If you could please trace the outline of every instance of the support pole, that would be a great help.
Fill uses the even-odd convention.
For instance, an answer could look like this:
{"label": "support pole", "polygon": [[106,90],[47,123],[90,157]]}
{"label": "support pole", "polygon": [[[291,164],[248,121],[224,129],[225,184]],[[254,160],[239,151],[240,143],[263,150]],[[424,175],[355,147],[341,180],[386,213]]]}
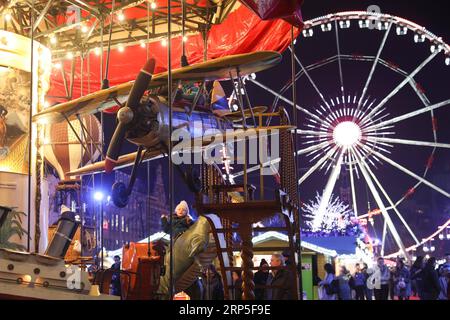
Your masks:
{"label": "support pole", "polygon": [[[28,147],[28,193],[27,204],[28,208],[27,223],[27,251],[30,252],[31,240],[30,234],[31,230],[31,192],[32,170],[32,124],[33,102],[33,87],[34,75],[33,71],[34,65],[34,28],[31,28],[30,34],[31,42],[31,58],[30,65],[31,63],[30,86],[30,108],[29,112]],[[33,26],[34,22],[34,12],[35,2],[36,1],[32,0],[32,9],[30,13],[30,25]]]}
{"label": "support pole", "polygon": [[173,215],[174,205],[173,201],[174,189],[172,155],[172,150],[173,146],[171,137],[173,128],[172,118],[173,120],[172,99],[172,76],[171,53],[172,46],[171,41],[171,11],[172,9],[171,5],[171,1],[168,1],[167,14],[168,46],[167,44],[168,64],[167,68],[168,76],[168,97],[167,101],[169,110],[169,139],[168,143],[169,149],[168,155],[169,165],[169,192],[168,196],[169,200],[169,210],[170,214],[169,217],[170,233],[169,231],[170,239],[170,251],[169,262],[170,266],[169,281],[169,288],[170,300],[172,300],[174,295],[173,270],[174,265],[173,248]]}
{"label": "support pole", "polygon": [[253,253],[252,230],[252,225],[248,223],[242,223],[239,227],[240,231],[240,235],[242,240],[242,249],[241,253],[242,263],[242,269],[243,273],[242,275],[243,285],[243,289],[242,300],[255,300],[254,290],[255,286],[253,279],[254,278],[253,271],[254,264],[253,263]]}
{"label": "support pole", "polygon": [[[297,268],[298,276],[298,285],[300,296],[299,295],[300,300],[303,300],[302,270],[301,245],[301,232],[300,223],[301,219],[300,206],[300,188],[297,182],[297,202],[296,204],[297,208],[296,212],[293,213],[297,215],[297,223],[294,224],[295,226],[294,232],[296,240],[296,245],[298,264]],[[292,90],[292,94],[293,104],[297,105],[296,78],[296,68],[294,36],[294,28],[292,25],[291,30],[291,60]],[[297,181],[299,169],[299,156],[295,157],[295,171],[296,175],[295,180]],[[293,108],[293,113],[294,125],[297,126],[298,122],[298,115],[297,108]],[[294,134],[294,150],[298,150],[298,143],[297,134]]]}

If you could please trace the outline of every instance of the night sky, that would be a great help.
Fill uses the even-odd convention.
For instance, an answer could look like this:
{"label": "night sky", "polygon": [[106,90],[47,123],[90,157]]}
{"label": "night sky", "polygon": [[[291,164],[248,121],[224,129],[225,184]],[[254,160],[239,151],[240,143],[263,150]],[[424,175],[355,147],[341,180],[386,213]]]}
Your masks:
{"label": "night sky", "polygon": [[[303,16],[305,20],[332,13],[351,10],[367,10],[368,5],[378,5],[382,12],[403,17],[425,27],[448,42],[449,29],[448,14],[443,8],[445,1],[360,1],[342,0],[338,1],[306,0],[303,7]],[[428,235],[450,217],[450,200],[422,184],[411,198],[401,204],[398,208],[415,232],[419,239]],[[410,31],[406,36],[397,36],[393,28],[381,57],[397,65],[409,73],[430,54],[430,46],[428,42],[418,44],[413,42],[413,35]],[[448,78],[449,66],[444,65],[444,55],[441,53],[424,69],[415,78],[424,89],[427,96],[432,104],[448,99]],[[335,31],[324,33],[319,28],[315,28],[313,37],[304,39],[302,35],[297,39],[296,54],[305,66],[336,54]],[[353,19],[351,29],[339,30],[341,50],[342,54],[354,54],[375,55],[384,33],[378,30],[361,30]],[[374,172],[394,202],[399,198],[417,181],[384,162]],[[418,174],[422,175],[432,148],[403,145],[394,145],[390,158]],[[394,129],[396,138],[433,141],[430,112],[396,124]],[[359,96],[372,64],[368,62],[344,62],[342,66],[346,93]],[[340,94],[338,67],[336,62],[325,67],[315,70],[310,73],[315,82],[328,100]],[[371,100],[379,103],[403,78],[386,69],[378,66],[368,92]],[[385,105],[390,118],[424,107],[410,86],[407,85]],[[436,151],[434,164],[427,175],[427,179],[445,190],[450,191],[450,150],[441,148]],[[290,78],[290,56],[288,50],[283,56],[282,64],[270,70],[257,74],[257,80],[278,91]],[[303,76],[297,83],[298,97],[298,104],[311,111],[318,107],[320,100],[317,93]],[[308,201],[323,189],[329,175],[321,171],[313,174],[301,187],[300,194],[302,201]],[[450,143],[450,115],[449,108],[443,107],[435,112],[438,122],[438,142]],[[361,177],[356,183],[359,210],[361,214],[378,207]],[[253,105],[271,105],[274,97],[250,83],[247,88]],[[184,199],[193,205],[193,197],[183,183],[176,169],[174,203]],[[111,115],[106,115],[105,141],[111,137],[115,119]],[[167,159],[150,162],[152,175],[158,162],[163,164],[164,178],[168,176]],[[301,175],[312,165],[306,157],[302,156],[299,161]],[[275,186],[272,176],[265,179],[267,195],[272,194]],[[379,216],[375,221],[376,234],[381,237],[382,220]],[[403,227],[398,228],[407,245],[412,243],[412,239],[408,237]],[[104,176],[104,189],[108,189],[112,183],[111,177]],[[304,115],[299,113],[298,127],[304,128],[305,122]],[[123,148],[122,153],[135,151],[135,146],[128,144]],[[145,164],[139,172],[140,180],[146,181]],[[340,179],[338,181],[333,194],[339,195]],[[251,181],[258,187],[258,175]],[[288,91],[284,95],[290,99],[292,93]],[[399,226],[399,218],[393,218],[394,222]],[[298,139],[299,147],[303,139]],[[165,188],[168,192],[168,179]],[[391,239],[387,245],[394,244]],[[284,104],[289,111],[293,110]],[[444,251],[443,247],[436,250]]]}

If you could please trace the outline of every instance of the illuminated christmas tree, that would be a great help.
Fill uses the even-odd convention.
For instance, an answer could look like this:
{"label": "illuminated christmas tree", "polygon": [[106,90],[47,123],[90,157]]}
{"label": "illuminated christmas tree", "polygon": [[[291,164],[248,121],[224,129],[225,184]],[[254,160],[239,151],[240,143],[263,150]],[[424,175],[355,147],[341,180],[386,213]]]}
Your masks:
{"label": "illuminated christmas tree", "polygon": [[357,235],[360,229],[357,224],[357,219],[354,218],[354,214],[350,207],[339,199],[339,197],[331,196],[329,201],[322,213],[319,215],[319,208],[323,197],[317,193],[315,199],[303,204],[303,211],[307,229],[304,231],[322,235]]}

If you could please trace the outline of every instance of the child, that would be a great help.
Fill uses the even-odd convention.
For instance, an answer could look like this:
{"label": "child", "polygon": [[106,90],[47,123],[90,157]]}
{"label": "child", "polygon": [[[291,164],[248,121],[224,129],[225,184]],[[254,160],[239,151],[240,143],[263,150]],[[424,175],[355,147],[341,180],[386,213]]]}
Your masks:
{"label": "child", "polygon": [[[189,208],[187,202],[183,200],[175,207],[175,212],[172,216],[173,236],[174,239],[184,232],[193,224],[193,220],[189,214]],[[170,233],[170,226],[169,219],[165,214],[161,218],[161,222],[162,228],[164,233]]]}

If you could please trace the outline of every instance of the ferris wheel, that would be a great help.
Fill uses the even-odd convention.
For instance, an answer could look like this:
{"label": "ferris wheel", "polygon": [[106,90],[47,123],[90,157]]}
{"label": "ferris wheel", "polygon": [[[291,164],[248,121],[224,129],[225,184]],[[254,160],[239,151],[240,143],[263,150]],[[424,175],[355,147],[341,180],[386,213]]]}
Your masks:
{"label": "ferris wheel", "polygon": [[[298,70],[296,77],[298,96],[296,107],[299,113],[297,127],[299,140],[297,154],[300,158],[301,167],[308,163],[307,168],[299,173],[300,190],[316,189],[322,194],[317,214],[323,215],[333,197],[333,192],[344,177],[349,178],[350,204],[357,218],[364,218],[376,211],[383,219],[383,231],[380,254],[384,255],[387,236],[391,235],[400,253],[408,257],[405,241],[419,246],[421,241],[401,211],[401,204],[419,190],[428,189],[447,200],[450,196],[449,191],[431,180],[430,173],[435,158],[450,148],[450,143],[438,129],[438,116],[448,117],[449,100],[445,89],[438,93],[433,92],[436,86],[427,82],[428,93],[419,81],[432,74],[435,80],[447,78],[450,61],[450,47],[443,40],[426,29],[408,20],[387,14],[358,11],[330,14],[307,21],[299,39],[301,52],[313,52],[309,55],[322,59],[307,64],[294,54]],[[295,105],[286,95],[293,85],[291,81],[280,89],[275,90],[253,77],[246,80],[276,97],[271,108],[276,108],[280,104]],[[408,56],[405,68],[398,65],[391,60],[399,57]],[[370,200],[377,209],[370,212],[361,204]],[[364,45],[374,53],[361,53],[357,51]],[[392,189],[392,185],[404,184],[401,193]],[[398,49],[407,50],[397,56],[392,52]],[[414,54],[414,46],[421,46]],[[329,44],[324,51],[323,43]],[[315,38],[316,43],[308,43]]]}

